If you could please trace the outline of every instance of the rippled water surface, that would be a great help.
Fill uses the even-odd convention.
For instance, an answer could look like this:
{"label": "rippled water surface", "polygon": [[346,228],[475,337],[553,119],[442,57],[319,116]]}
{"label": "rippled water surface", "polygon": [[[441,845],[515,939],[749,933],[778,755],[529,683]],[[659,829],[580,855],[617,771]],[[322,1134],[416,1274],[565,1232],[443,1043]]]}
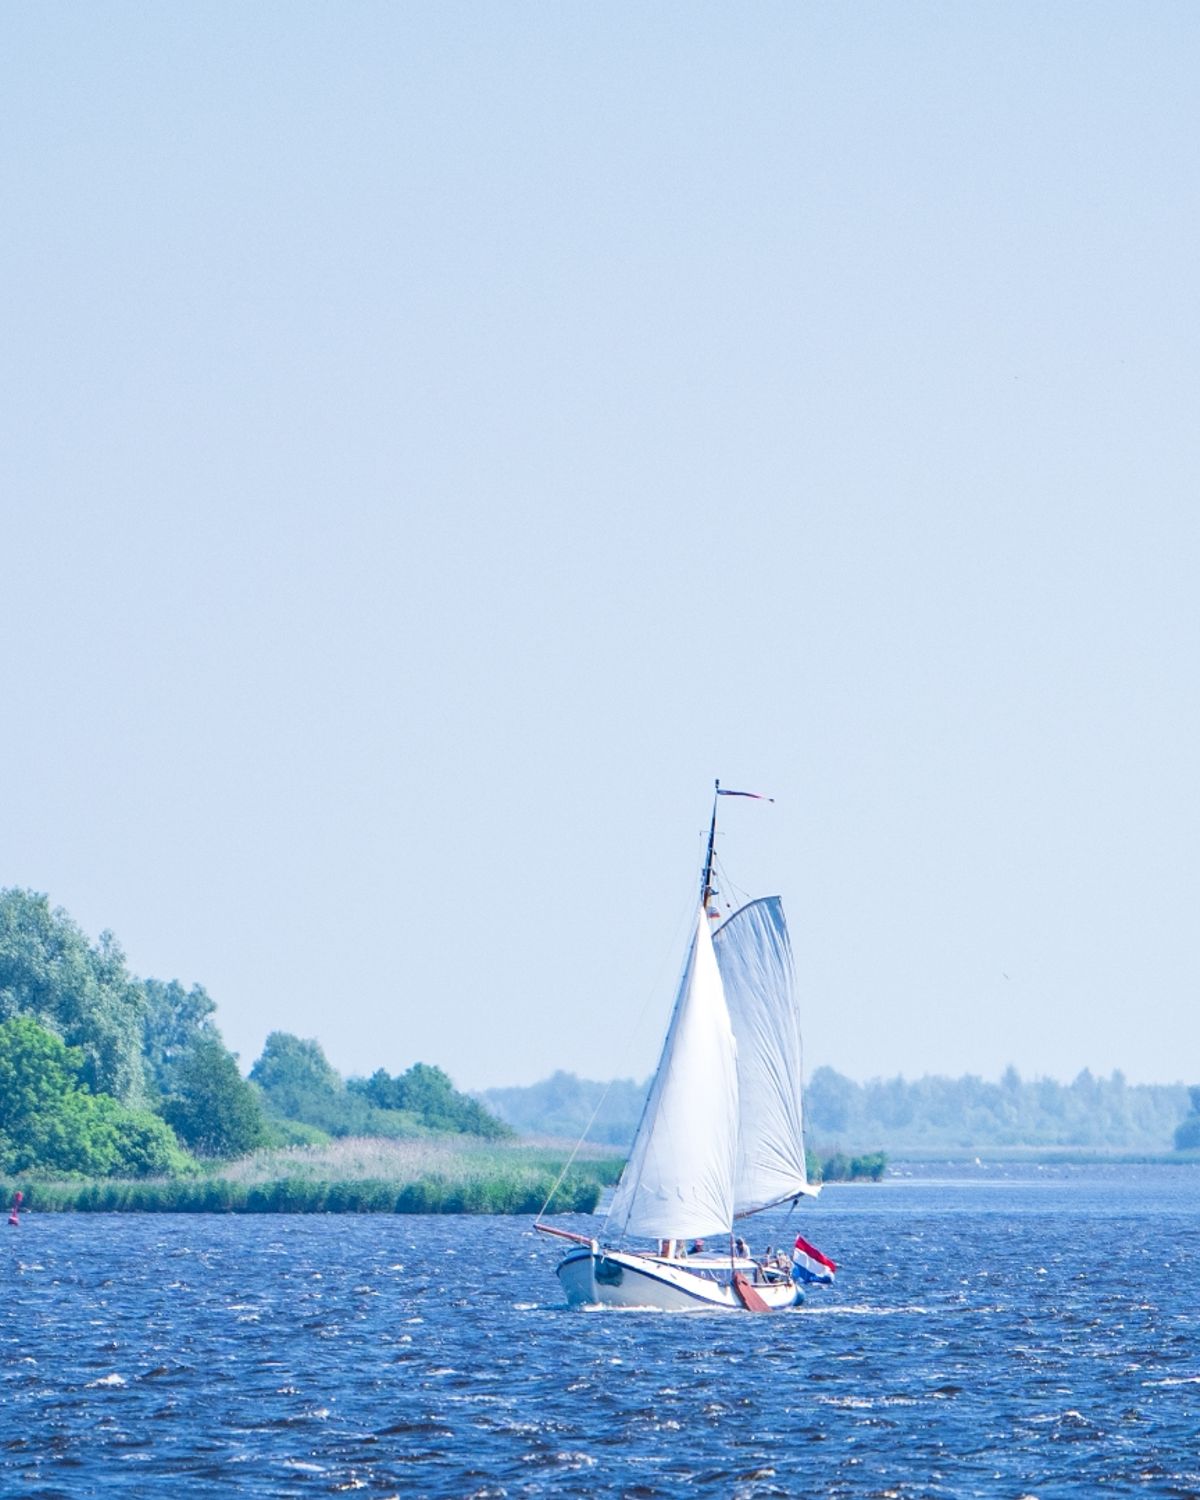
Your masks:
{"label": "rippled water surface", "polygon": [[552,1272],[558,1249],[522,1220],[382,1217],[30,1216],[1,1240],[6,1294],[0,1328],[0,1494],[27,1497],[364,1494],[370,1496],[1039,1496],[1122,1494],[1200,1496],[1200,1169],[1055,1170],[834,1188],[791,1218],[764,1226],[777,1243],[798,1228],[842,1265],[836,1287],[811,1291],[806,1307],[779,1315],[567,1311]]}

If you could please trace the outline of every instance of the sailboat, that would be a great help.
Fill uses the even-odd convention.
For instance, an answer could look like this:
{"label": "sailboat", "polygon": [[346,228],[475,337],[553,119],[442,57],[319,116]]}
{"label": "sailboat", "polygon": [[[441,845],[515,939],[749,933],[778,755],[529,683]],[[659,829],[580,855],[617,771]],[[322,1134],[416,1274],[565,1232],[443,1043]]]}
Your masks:
{"label": "sailboat", "polygon": [[[717,811],[721,796],[758,797],[722,788],[717,780],[695,923],[661,1054],[627,1163],[612,1197],[601,1239],[536,1221],[536,1228],[577,1242],[556,1268],[568,1303],[679,1310],[714,1308],[778,1310],[802,1301],[801,1281],[832,1279],[835,1265],[801,1238],[790,1262],[782,1252],[753,1256],[736,1227],[742,1218],[820,1191],[808,1183],[803,1137],[800,1036],[791,951],[781,900],[775,896],[751,900],[721,921],[714,881]],[[627,1248],[627,1240],[651,1240],[653,1248]]]}

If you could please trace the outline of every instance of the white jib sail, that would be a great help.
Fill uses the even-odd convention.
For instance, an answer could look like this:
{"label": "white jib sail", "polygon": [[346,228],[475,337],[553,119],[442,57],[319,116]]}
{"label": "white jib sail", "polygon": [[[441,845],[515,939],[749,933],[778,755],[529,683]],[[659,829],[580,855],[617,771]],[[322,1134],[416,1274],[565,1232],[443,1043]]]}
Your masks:
{"label": "white jib sail", "polygon": [[735,1186],[735,1213],[753,1212],[808,1190],[803,1141],[801,1043],[791,950],[780,898],[770,897],[748,903],[717,930],[712,939],[736,1042],[740,1117]]}
{"label": "white jib sail", "polygon": [[701,912],[660,1060],[635,1141],[608,1213],[608,1223],[621,1233],[658,1239],[700,1237],[728,1232],[732,1223],[738,1104],[735,1043],[706,918]]}

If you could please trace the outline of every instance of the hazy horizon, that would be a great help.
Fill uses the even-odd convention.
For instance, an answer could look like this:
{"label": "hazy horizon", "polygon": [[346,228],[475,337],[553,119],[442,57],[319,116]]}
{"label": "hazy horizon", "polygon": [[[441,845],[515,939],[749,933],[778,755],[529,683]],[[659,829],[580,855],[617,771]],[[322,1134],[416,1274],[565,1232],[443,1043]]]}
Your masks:
{"label": "hazy horizon", "polygon": [[[1010,1064],[991,1074],[960,1073],[956,1074],[935,1073],[931,1070],[921,1073],[896,1072],[858,1076],[832,1063],[821,1063],[817,1067],[826,1067],[857,1084],[862,1084],[899,1077],[909,1084],[923,1077],[978,1077],[985,1083],[1001,1082]],[[1151,1079],[1135,1080],[1127,1076],[1119,1067],[1105,1074],[1097,1074],[1092,1070],[1082,1067],[1063,1079],[1044,1073],[1024,1073],[1017,1069],[1022,1082],[1051,1081],[1068,1087],[1084,1072],[1091,1072],[1094,1077],[1111,1078],[1114,1072],[1123,1075],[1130,1086],[1168,1087],[1191,1086],[1189,1078]],[[580,1073],[574,1074],[582,1082],[604,1085],[620,1082],[630,1082],[640,1086],[647,1084],[652,1076],[652,1071],[640,1079],[629,1076],[609,1078],[592,1078]],[[518,1083],[498,1083],[479,1086],[471,1092],[486,1093],[493,1089],[524,1088],[533,1085]],[[571,1069],[552,1069],[550,1073],[536,1080],[532,1084],[543,1082],[558,1072],[571,1073]],[[805,1068],[805,1078],[810,1076],[817,1068]]]}
{"label": "hazy horizon", "polygon": [[1168,3],[659,6],[183,4],[7,9],[0,19],[0,167],[5,195],[0,501],[7,603],[0,675],[0,884],[44,891],[92,936],[111,928],[136,974],[204,984],[245,1067],[274,1028],[318,1039],[342,1074],[436,1062],[466,1090],[549,1076],[645,1077],[654,1065],[692,910],[713,778],[777,798],[723,809],[721,856],[741,889],[784,896],[797,961],[807,1061],[857,1077],[1126,1074],[1131,1082],[1187,1080],[1200,1053],[1200,795],[1199,434],[1195,417],[1200,12]]}

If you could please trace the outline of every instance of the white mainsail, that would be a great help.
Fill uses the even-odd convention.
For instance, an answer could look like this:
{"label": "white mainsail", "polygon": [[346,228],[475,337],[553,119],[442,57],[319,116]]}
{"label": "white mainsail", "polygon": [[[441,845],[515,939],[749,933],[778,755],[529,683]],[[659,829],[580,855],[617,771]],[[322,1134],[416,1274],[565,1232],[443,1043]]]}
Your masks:
{"label": "white mainsail", "polygon": [[735,1214],[750,1213],[808,1191],[804,1149],[801,1088],[802,1058],[791,949],[780,898],[768,896],[742,907],[713,934],[712,941],[737,1049],[739,1120],[735,1190]]}
{"label": "white mainsail", "polygon": [[658,1239],[700,1237],[728,1232],[733,1221],[738,1122],[738,1085],[735,1041],[706,917],[701,910],[658,1068],[628,1162],[614,1194],[607,1221],[621,1233]]}

